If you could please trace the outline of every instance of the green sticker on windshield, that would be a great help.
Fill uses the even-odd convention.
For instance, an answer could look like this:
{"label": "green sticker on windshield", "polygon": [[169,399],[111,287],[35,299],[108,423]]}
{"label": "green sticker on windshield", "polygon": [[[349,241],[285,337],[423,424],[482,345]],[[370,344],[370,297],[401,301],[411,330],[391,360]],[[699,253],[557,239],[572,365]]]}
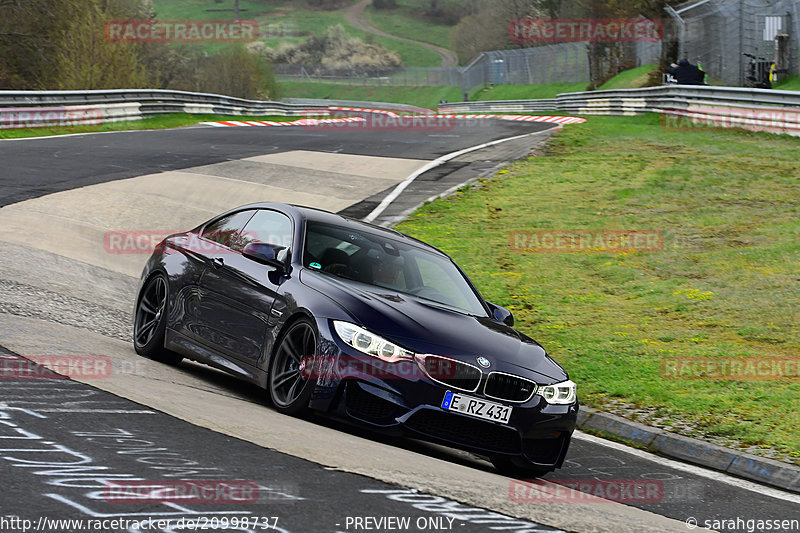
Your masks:
{"label": "green sticker on windshield", "polygon": [[322,268],[321,264],[315,262],[311,262],[309,266],[312,268],[316,269],[320,269]]}

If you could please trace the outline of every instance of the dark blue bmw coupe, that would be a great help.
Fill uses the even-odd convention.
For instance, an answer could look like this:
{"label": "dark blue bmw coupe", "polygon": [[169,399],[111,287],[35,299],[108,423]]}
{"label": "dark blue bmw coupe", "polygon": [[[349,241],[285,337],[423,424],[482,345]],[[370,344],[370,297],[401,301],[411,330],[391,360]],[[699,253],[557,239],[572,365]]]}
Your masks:
{"label": "dark blue bmw coupe", "polygon": [[135,308],[134,345],[138,354],[175,365],[185,358],[208,364],[266,388],[277,411],[296,416],[310,409],[357,421],[382,430],[424,438],[489,457],[500,471],[513,475],[540,475],[562,466],[575,425],[578,408],[575,383],[538,343],[512,328],[514,318],[508,310],[484,300],[462,270],[443,252],[406,235],[320,210],[283,204],[259,203],[229,211],[188,232],[171,235],[158,246],[144,268]]}

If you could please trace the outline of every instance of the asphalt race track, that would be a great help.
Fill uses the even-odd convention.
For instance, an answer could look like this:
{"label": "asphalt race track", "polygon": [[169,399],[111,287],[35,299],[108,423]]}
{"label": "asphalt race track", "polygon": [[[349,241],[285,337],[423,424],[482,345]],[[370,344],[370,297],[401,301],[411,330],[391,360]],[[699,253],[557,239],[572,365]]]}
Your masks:
{"label": "asphalt race track", "polygon": [[5,141],[0,142],[0,159],[3,163],[0,173],[0,206],[68,189],[147,174],[210,164],[273,153],[297,150],[431,160],[454,151],[498,139],[550,129],[554,124],[538,123],[519,123],[489,120],[458,124],[453,130],[432,132],[410,131],[380,132],[358,130],[344,131],[296,127],[288,128],[221,128],[201,127],[170,130],[138,131]]}
{"label": "asphalt race track", "polygon": [[[496,475],[484,459],[409,439],[390,439],[327,419],[299,420],[276,414],[262,392],[212,369],[186,362],[173,369],[136,356],[130,343],[130,315],[138,273],[147,255],[116,252],[103,245],[103,233],[111,230],[184,229],[227,207],[275,198],[364,216],[415,168],[449,153],[502,138],[533,135],[466,155],[417,179],[386,212],[389,223],[427,198],[494,170],[504,162],[523,157],[550,135],[552,125],[481,120],[440,132],[317,131],[300,128],[193,128],[0,141],[0,355],[3,365],[26,364],[19,356],[55,355],[107,357],[114,371],[97,379],[62,380],[52,375],[0,375],[0,474],[4,480],[0,511],[0,532],[22,531],[18,520],[113,518],[166,518],[172,526],[149,531],[182,531],[176,521],[184,519],[265,518],[234,530],[321,531],[688,531],[686,519],[780,519],[800,518],[800,497],[696,467],[679,464],[578,432],[564,468],[545,477],[557,484],[603,480],[612,484],[635,480],[657,488],[655,497],[629,499],[625,504],[564,496],[552,487],[530,492],[524,484]],[[106,484],[115,480],[162,483],[189,480],[256,487],[257,498],[244,502],[220,499],[189,504],[109,501]],[[77,526],[51,527],[50,531],[78,531]]]}
{"label": "asphalt race track", "polygon": [[[32,380],[21,374],[18,379],[6,378],[0,393],[0,417],[4,422],[5,436],[14,439],[13,447],[1,447],[5,485],[12,487],[4,494],[5,503],[26,502],[3,510],[5,514],[38,523],[39,516],[56,517],[62,520],[122,517],[131,520],[168,520],[173,528],[182,520],[194,520],[197,524],[236,518],[249,520],[246,529],[261,529],[265,524],[278,531],[334,531],[350,529],[364,517],[403,517],[411,529],[429,530],[446,529],[467,532],[486,531],[486,524],[522,531],[554,532],[559,530],[384,483],[362,476],[326,469],[319,465],[195,426],[74,381],[53,377]],[[136,490],[141,482],[155,479],[171,481],[192,480],[216,487],[224,483],[237,489],[183,502],[149,502]],[[74,408],[68,405],[73,398],[94,402],[97,407]],[[117,490],[107,487],[117,482]],[[174,484],[176,494],[181,485]]]}

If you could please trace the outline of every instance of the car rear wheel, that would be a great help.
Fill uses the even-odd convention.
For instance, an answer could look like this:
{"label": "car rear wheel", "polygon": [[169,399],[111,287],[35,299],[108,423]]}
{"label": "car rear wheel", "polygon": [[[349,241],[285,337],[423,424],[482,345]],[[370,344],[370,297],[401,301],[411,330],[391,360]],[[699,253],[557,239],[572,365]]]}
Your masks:
{"label": "car rear wheel", "polygon": [[182,360],[181,356],[165,349],[164,344],[166,325],[166,312],[168,291],[166,279],[163,274],[157,274],[148,280],[140,294],[135,315],[134,330],[134,347],[136,352],[141,355],[164,363],[173,365],[177,364]]}
{"label": "car rear wheel", "polygon": [[305,360],[316,353],[318,339],[316,331],[311,322],[305,319],[301,319],[288,327],[281,336],[271,362],[269,377],[269,394],[276,409],[281,413],[296,416],[308,411],[309,402],[313,388],[313,379],[303,373]]}

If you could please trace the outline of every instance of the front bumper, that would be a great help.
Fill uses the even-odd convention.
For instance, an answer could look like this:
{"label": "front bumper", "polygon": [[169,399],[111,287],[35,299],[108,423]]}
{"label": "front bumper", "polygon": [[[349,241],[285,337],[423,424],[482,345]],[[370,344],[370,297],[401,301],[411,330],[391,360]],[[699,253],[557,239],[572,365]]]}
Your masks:
{"label": "front bumper", "polygon": [[511,406],[513,410],[508,423],[504,424],[481,419],[455,412],[444,410],[441,406],[445,393],[453,389],[428,377],[421,369],[387,363],[359,353],[333,338],[325,342],[328,374],[316,377],[316,387],[311,403],[312,408],[357,421],[370,426],[392,432],[399,432],[437,442],[453,447],[491,456],[501,455],[543,469],[559,468],[563,463],[576,422],[579,405],[550,405],[537,393],[524,403],[505,402],[483,396],[482,389],[464,394]]}
{"label": "front bumper", "polygon": [[387,399],[386,391],[372,383],[355,380],[346,380],[340,400],[335,407],[334,412],[379,428],[399,427],[409,434],[462,449],[492,455],[503,455],[520,458],[538,467],[557,468],[563,464],[577,417],[578,405],[564,406],[546,405],[546,409],[514,405],[511,418],[508,424],[501,424],[442,409],[439,405],[446,391],[442,389],[437,391],[438,403],[420,403],[414,407],[409,407],[407,401],[398,402]]}

